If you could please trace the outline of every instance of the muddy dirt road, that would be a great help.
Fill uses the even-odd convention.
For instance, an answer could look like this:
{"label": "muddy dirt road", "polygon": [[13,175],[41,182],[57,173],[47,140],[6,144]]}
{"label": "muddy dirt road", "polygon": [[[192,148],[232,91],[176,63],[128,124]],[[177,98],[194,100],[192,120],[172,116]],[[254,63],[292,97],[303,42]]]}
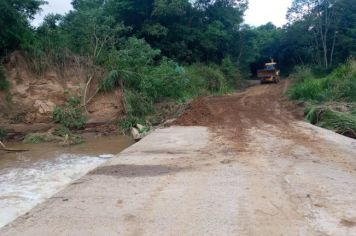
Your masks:
{"label": "muddy dirt road", "polygon": [[301,109],[287,101],[283,96],[289,82],[283,82],[277,85],[263,85],[253,87],[242,93],[227,96],[202,98],[194,101],[173,127],[157,130],[113,159],[7,226],[0,230],[0,235],[269,235],[333,235],[348,236],[356,235],[356,141],[303,122]]}

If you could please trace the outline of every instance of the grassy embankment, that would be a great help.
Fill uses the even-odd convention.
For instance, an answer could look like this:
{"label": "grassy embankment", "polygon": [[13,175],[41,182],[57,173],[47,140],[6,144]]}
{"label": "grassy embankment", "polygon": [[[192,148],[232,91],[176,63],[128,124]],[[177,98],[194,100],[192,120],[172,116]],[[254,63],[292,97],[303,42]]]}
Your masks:
{"label": "grassy embankment", "polygon": [[288,95],[291,99],[306,102],[305,114],[306,120],[321,127],[329,129],[341,134],[351,137],[356,138],[356,60],[350,59],[349,61],[335,69],[333,72],[326,76],[319,78],[308,68],[299,68],[294,75],[297,79],[296,83],[288,90]]}

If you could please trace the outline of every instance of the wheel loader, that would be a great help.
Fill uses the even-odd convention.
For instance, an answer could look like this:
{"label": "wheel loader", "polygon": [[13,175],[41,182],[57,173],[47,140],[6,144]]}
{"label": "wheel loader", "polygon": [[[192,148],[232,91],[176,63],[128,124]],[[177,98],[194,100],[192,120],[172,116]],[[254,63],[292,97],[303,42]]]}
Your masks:
{"label": "wheel loader", "polygon": [[261,84],[266,83],[279,83],[280,81],[280,70],[277,69],[277,63],[272,59],[273,60],[269,63],[265,63],[265,68],[257,71],[257,76],[260,80],[260,82]]}

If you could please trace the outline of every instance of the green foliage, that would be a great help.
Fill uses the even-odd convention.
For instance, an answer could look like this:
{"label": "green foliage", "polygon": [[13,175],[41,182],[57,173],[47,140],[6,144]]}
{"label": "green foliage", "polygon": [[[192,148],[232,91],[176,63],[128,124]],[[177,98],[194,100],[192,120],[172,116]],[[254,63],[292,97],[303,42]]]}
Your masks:
{"label": "green foliage", "polygon": [[37,134],[27,134],[23,142],[25,143],[32,144],[37,144],[41,143],[46,142],[48,141],[46,136]]}
{"label": "green foliage", "polygon": [[228,57],[223,59],[220,67],[221,73],[222,71],[224,75],[228,84],[233,88],[237,88],[241,86],[243,82],[242,76],[236,65],[232,62],[231,58]]}
{"label": "green foliage", "polygon": [[69,145],[77,145],[81,144],[85,142],[84,138],[79,135],[73,135],[73,134],[69,136]]}
{"label": "green foliage", "polygon": [[106,92],[112,91],[115,87],[117,87],[119,82],[120,76],[119,71],[115,70],[111,70],[102,81],[100,86],[100,90]]}
{"label": "green foliage", "polygon": [[192,66],[188,67],[187,72],[187,76],[190,80],[190,95],[195,96],[203,95],[211,93],[221,93],[228,92],[229,90],[226,79],[222,71],[216,65],[208,66],[201,64],[193,64]]}
{"label": "green foliage", "polygon": [[153,65],[155,58],[160,55],[160,50],[154,49],[147,43],[142,39],[138,39],[134,37],[130,37],[124,44],[121,50],[119,50],[117,56],[118,60],[117,63],[121,68],[128,69],[131,71],[137,72],[141,70],[141,68],[146,66]]}
{"label": "green foliage", "polygon": [[53,112],[53,121],[57,123],[59,123],[68,128],[75,128],[79,129],[84,127],[86,120],[86,118],[83,114],[83,109],[80,105],[80,98],[76,97],[70,97],[66,103],[65,106],[61,107],[56,106]]}
{"label": "green foliage", "polygon": [[323,90],[321,83],[322,81],[319,79],[314,79],[316,78],[311,79],[306,78],[302,81],[304,82],[300,82],[291,87],[288,92],[290,98],[296,100],[306,100],[323,101],[327,99],[327,95],[326,97],[327,92]]}
{"label": "green foliage", "polygon": [[10,85],[9,83],[6,79],[5,73],[3,68],[4,67],[0,66],[0,91],[2,90],[6,90],[8,89]]}
{"label": "green foliage", "polygon": [[315,124],[321,127],[325,128],[330,129],[338,133],[351,137],[356,138],[356,116],[355,114],[336,111],[327,106],[311,106],[306,109],[306,118],[310,123]]}
{"label": "green foliage", "polygon": [[2,140],[6,138],[7,136],[7,131],[2,127],[0,127],[0,140]]}
{"label": "green foliage", "polygon": [[126,108],[126,113],[127,111],[128,116],[137,117],[143,117],[147,115],[151,112],[153,111],[153,103],[151,99],[145,95],[141,93],[139,93],[135,91],[126,90],[124,96],[124,100]]}
{"label": "green foliage", "polygon": [[185,74],[184,68],[170,60],[164,58],[159,65],[147,69],[144,77],[143,77],[139,86],[139,90],[143,92],[155,102],[162,100],[164,98],[170,98],[177,99],[181,97],[189,84],[189,81]]}
{"label": "green foliage", "polygon": [[34,38],[32,30],[29,25],[28,19],[32,19],[36,13],[40,10],[40,6],[45,3],[45,1],[39,0],[15,0],[0,0],[0,7],[1,11],[0,20],[0,56],[2,56],[8,52],[17,49],[22,46],[29,45]]}
{"label": "green foliage", "polygon": [[61,126],[55,129],[52,134],[60,137],[65,137],[66,135],[70,135],[72,134],[69,128],[66,127],[62,125]]}
{"label": "green foliage", "polygon": [[312,100],[321,102],[322,101],[331,101],[356,102],[356,60],[349,60],[348,62],[340,66],[336,69],[329,75],[323,78],[319,79],[315,78],[309,69],[298,69],[296,74],[294,75],[298,80],[289,90],[288,94],[291,99],[307,101]]}
{"label": "green foliage", "polygon": [[76,135],[71,132],[68,128],[64,126],[60,126],[54,130],[52,134],[63,138],[67,138],[70,145],[76,145],[80,144],[84,142],[84,140],[80,135]]}
{"label": "green foliage", "polygon": [[[354,105],[356,101],[356,60],[349,60],[348,62],[340,66],[327,76],[322,78],[315,78],[310,69],[303,68],[299,68],[294,75],[298,80],[288,91],[290,98],[305,101],[314,105],[308,105],[305,111],[306,120],[321,127],[333,130],[338,133],[351,137],[356,138],[356,106]],[[335,103],[336,102],[341,102],[341,104]],[[315,105],[316,103],[320,105]],[[347,104],[346,106],[342,104]]]}

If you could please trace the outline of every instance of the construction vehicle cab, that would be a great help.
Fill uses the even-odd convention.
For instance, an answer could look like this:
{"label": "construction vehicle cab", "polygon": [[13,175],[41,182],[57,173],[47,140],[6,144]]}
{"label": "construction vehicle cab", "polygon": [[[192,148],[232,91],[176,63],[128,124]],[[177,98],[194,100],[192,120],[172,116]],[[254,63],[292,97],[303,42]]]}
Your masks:
{"label": "construction vehicle cab", "polygon": [[280,80],[280,72],[277,68],[277,63],[272,60],[270,63],[266,63],[264,69],[260,70],[257,71],[257,76],[260,80],[261,84],[264,83],[270,82],[273,83],[278,83]]}

